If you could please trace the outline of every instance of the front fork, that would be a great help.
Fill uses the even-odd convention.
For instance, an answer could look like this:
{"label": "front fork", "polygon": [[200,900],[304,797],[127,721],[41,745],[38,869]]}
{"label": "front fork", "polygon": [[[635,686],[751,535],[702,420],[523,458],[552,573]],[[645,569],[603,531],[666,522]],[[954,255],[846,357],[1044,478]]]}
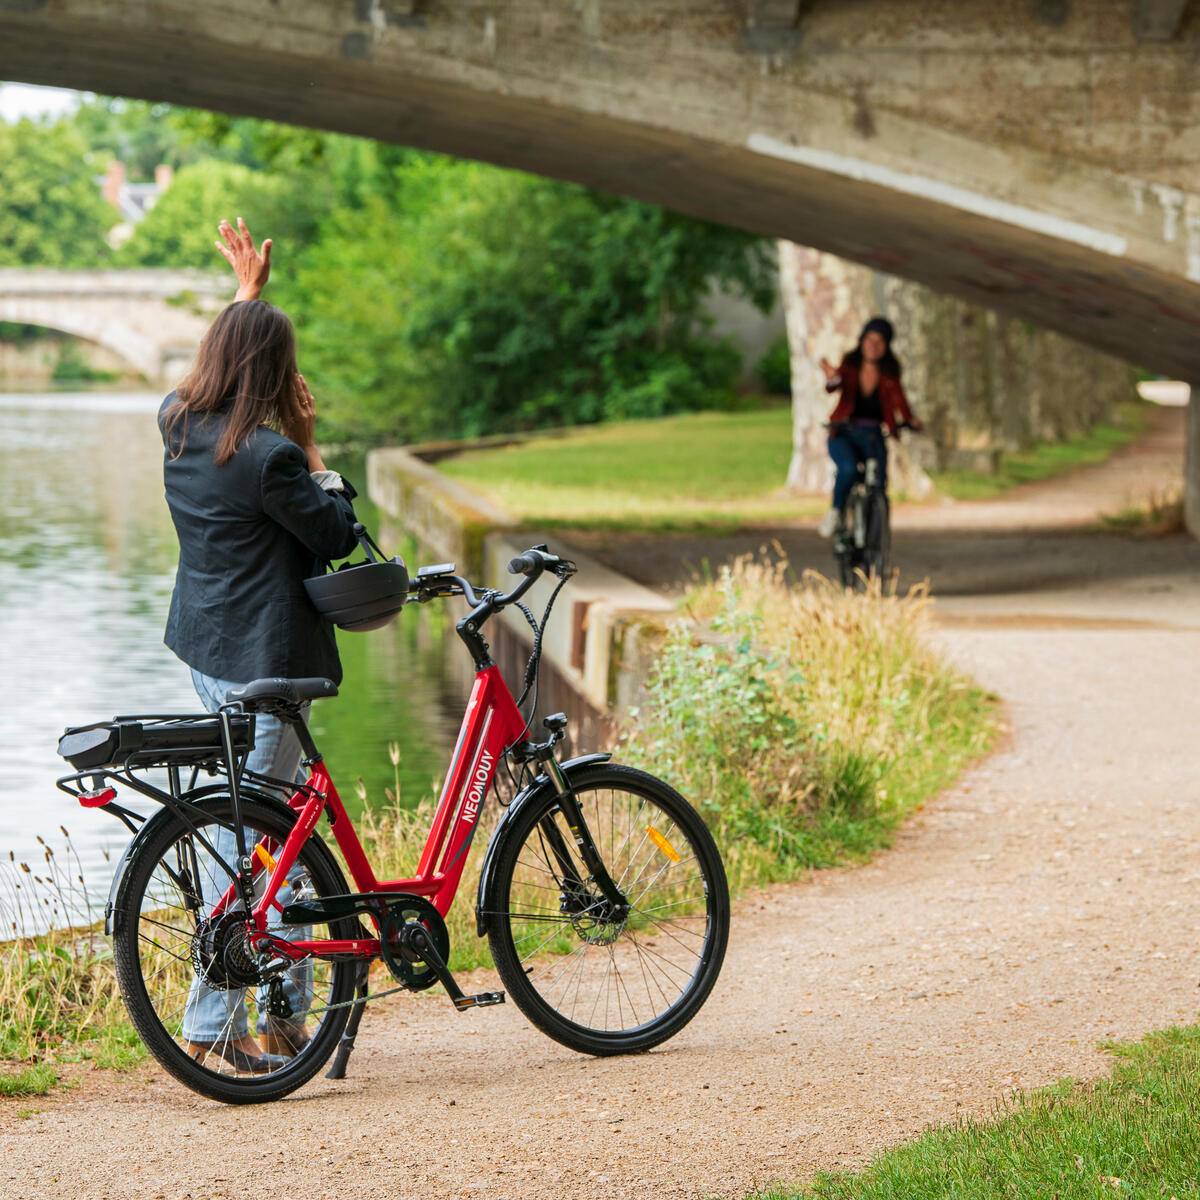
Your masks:
{"label": "front fork", "polygon": [[[572,895],[585,900],[589,882],[597,888],[611,909],[612,919],[621,920],[628,914],[629,901],[615,883],[598,851],[574,791],[554,755],[553,748],[563,735],[566,719],[557,713],[545,722],[551,733],[550,741],[529,747],[528,757],[543,766],[557,793],[558,808],[562,813],[577,848],[578,857],[573,857],[552,812],[540,821],[539,828],[546,844],[558,865],[565,898]],[[580,879],[577,863],[581,860],[588,874],[588,879]]]}

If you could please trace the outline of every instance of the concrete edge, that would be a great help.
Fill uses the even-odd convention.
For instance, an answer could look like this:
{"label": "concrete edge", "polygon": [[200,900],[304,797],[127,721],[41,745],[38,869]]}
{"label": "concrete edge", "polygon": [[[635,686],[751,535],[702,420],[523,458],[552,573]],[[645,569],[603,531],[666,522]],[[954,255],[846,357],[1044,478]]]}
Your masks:
{"label": "concrete edge", "polygon": [[[517,521],[501,507],[433,467],[423,456],[444,457],[453,449],[508,444],[523,438],[505,438],[376,449],[367,455],[368,494],[382,511],[437,557],[457,562],[461,572],[500,588],[508,585],[507,562],[531,546],[544,543],[554,552],[575,561],[579,569],[560,594],[543,642],[543,653],[573,689],[592,707],[602,713],[623,713],[636,704],[655,653],[676,610],[673,602],[602,564],[557,535],[516,530]],[[548,574],[537,581],[526,597],[527,605],[539,620],[558,580]],[[509,631],[528,641],[531,633],[522,613],[514,607],[500,617]]]}

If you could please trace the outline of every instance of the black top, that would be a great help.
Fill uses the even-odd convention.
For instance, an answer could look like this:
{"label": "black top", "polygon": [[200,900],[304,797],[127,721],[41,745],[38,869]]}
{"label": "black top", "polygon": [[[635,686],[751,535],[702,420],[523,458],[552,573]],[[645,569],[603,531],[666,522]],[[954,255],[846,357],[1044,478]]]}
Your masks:
{"label": "black top", "polygon": [[[321,572],[326,561],[348,555],[355,546],[352,487],[327,493],[312,479],[304,452],[292,441],[265,427],[256,430],[224,466],[216,466],[213,455],[225,423],[219,414],[207,419],[188,419],[182,452],[174,459],[168,446],[163,460],[166,497],[179,539],[180,558],[164,641],[184,662],[210,677],[241,683],[264,677],[322,676],[340,682],[342,673],[332,626],[324,621],[307,598],[302,580]],[[159,410],[159,425],[164,437],[163,416],[176,397],[172,392]],[[182,422],[176,427],[175,442],[184,429]]]}
{"label": "black top", "polygon": [[878,384],[869,394],[860,392],[856,398],[852,416],[852,420],[859,421],[871,421],[882,423],[883,419],[882,405],[879,395]]}

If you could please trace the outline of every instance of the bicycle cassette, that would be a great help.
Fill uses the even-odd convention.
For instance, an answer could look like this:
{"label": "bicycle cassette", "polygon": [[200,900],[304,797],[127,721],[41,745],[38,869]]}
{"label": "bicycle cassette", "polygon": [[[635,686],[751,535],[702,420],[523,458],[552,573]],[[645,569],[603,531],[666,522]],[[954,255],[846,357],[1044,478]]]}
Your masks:
{"label": "bicycle cassette", "polygon": [[197,973],[209,987],[215,990],[231,990],[255,986],[262,982],[262,975],[250,945],[245,913],[228,911],[215,918],[200,921],[192,938],[191,955],[193,965]]}
{"label": "bicycle cassette", "polygon": [[402,894],[393,902],[388,904],[380,925],[381,957],[395,979],[406,988],[415,991],[423,990],[438,982],[437,975],[425,962],[418,950],[412,946],[412,931],[419,928],[429,937],[444,963],[449,954],[449,936],[442,916],[430,901],[420,896]]}

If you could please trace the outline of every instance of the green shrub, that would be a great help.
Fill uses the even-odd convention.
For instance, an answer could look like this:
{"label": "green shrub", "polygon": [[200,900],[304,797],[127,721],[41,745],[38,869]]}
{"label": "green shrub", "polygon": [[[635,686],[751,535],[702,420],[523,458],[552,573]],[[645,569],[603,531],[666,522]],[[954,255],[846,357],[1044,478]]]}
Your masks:
{"label": "green shrub", "polygon": [[669,632],[642,707],[624,735],[623,755],[667,778],[697,805],[717,836],[736,886],[768,882],[866,854],[886,841],[888,831],[910,810],[953,779],[964,764],[987,748],[993,726],[989,702],[978,688],[934,654],[924,638],[928,597],[920,588],[905,596],[846,593],[812,573],[798,586],[789,580],[786,562],[771,566],[743,559],[687,599],[688,617]]}
{"label": "green shrub", "polygon": [[755,365],[755,370],[766,393],[774,395],[791,395],[791,369],[789,343],[785,334],[777,339],[757,361]]}

